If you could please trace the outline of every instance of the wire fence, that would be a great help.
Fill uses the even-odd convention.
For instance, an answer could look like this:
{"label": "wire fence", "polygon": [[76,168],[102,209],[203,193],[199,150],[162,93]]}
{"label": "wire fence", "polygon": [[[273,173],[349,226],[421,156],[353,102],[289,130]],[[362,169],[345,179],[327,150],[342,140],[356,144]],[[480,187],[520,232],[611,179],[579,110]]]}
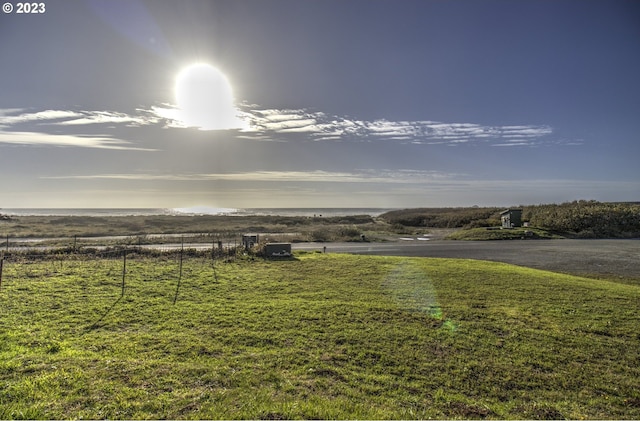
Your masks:
{"label": "wire fence", "polygon": [[166,251],[152,250],[136,247],[123,247],[106,250],[84,250],[77,252],[66,250],[50,250],[45,253],[25,252],[0,253],[0,327],[5,323],[11,323],[12,317],[47,319],[65,318],[65,329],[92,330],[100,326],[109,315],[127,308],[134,311],[149,311],[158,301],[163,306],[173,306],[181,302],[203,302],[209,299],[206,291],[213,292],[218,284],[228,281],[235,272],[235,265],[225,265],[236,262],[239,258],[250,258],[242,247],[205,250],[185,248]]}
{"label": "wire fence", "polygon": [[156,268],[159,264],[163,269],[159,278],[173,279],[177,281],[176,291],[173,302],[177,300],[183,273],[183,262],[188,259],[210,260],[215,276],[215,262],[233,262],[242,254],[246,254],[246,249],[238,245],[225,247],[221,245],[217,248],[215,244],[205,248],[179,247],[160,247],[148,248],[137,246],[90,248],[51,248],[44,250],[40,248],[23,248],[0,251],[0,293],[10,285],[23,282],[73,274],[80,277],[100,274],[112,280],[118,280],[122,297],[125,293],[129,272],[127,267],[131,262],[146,263]]}
{"label": "wire fence", "polygon": [[[104,249],[118,247],[132,247],[151,248],[166,251],[185,247],[200,249],[226,249],[235,248],[242,244],[243,236],[240,232],[227,232],[167,234],[138,234],[91,236],[62,236],[28,237],[11,236],[7,234],[0,236],[0,252],[8,253],[12,251],[28,251],[34,253],[48,251],[53,248],[70,250],[75,252],[84,249]],[[280,233],[263,233],[259,234],[262,239],[273,242],[289,241],[300,237],[301,233]]]}
{"label": "wire fence", "polygon": [[189,233],[187,234],[152,234],[130,235],[88,236],[70,236],[28,237],[14,237],[7,235],[1,236],[0,251],[7,253],[11,251],[47,251],[53,248],[69,249],[75,251],[85,248],[96,248],[101,249],[117,247],[130,247],[134,246],[148,248],[175,249],[186,244],[200,248],[227,248],[236,247],[241,241],[242,237],[232,233]]}
{"label": "wire fence", "polygon": [[[206,263],[211,277],[217,282],[218,276],[217,263],[234,261],[240,256],[262,256],[259,244],[243,244],[243,238],[231,233],[212,234],[156,234],[140,236],[75,237],[56,237],[33,239],[4,237],[4,244],[0,243],[0,299],[22,298],[29,293],[36,294],[48,285],[41,283],[56,278],[74,281],[88,290],[97,283],[99,287],[87,295],[95,298],[101,296],[114,298],[114,294],[118,293],[118,300],[125,296],[127,289],[144,277],[148,286],[155,281],[166,289],[171,282],[171,301],[175,304],[179,299],[183,281],[185,261]],[[280,239],[289,234],[260,234],[262,238],[271,240]]]}

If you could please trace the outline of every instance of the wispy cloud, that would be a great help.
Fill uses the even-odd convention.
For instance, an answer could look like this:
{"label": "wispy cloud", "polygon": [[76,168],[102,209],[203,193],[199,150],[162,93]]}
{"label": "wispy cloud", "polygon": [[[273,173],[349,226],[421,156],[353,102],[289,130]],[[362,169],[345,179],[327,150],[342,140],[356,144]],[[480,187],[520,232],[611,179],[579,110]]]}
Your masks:
{"label": "wispy cloud", "polygon": [[[397,143],[437,145],[485,144],[491,146],[536,146],[554,144],[577,145],[582,144],[580,140],[562,141],[553,138],[553,129],[546,125],[520,125],[490,126],[471,123],[449,123],[426,120],[412,121],[394,121],[379,119],[370,121],[332,115],[323,112],[300,109],[274,109],[262,108],[254,104],[250,105],[244,104],[239,107],[238,116],[246,124],[234,126],[242,131],[242,138],[261,140],[275,140],[284,141],[292,136],[297,140],[306,139],[317,141],[393,141]],[[167,127],[186,127],[181,121],[178,109],[166,103],[164,107],[152,107],[148,112],[164,120]]]}
{"label": "wispy cloud", "polygon": [[297,182],[362,183],[397,184],[403,183],[410,184],[417,184],[447,180],[464,175],[436,171],[414,170],[408,169],[394,170],[384,169],[380,170],[362,169],[351,172],[336,172],[319,170],[307,171],[259,171],[220,173],[146,174],[139,173],[78,175],[43,177],[49,179],[83,179],[87,180],[96,179],[149,181],[240,181],[263,182]]}
{"label": "wispy cloud", "polygon": [[35,112],[27,112],[23,109],[16,108],[14,109],[0,109],[0,127],[6,127],[23,123],[43,121],[54,122],[58,120],[81,117],[83,114],[75,111],[61,110],[47,110]]}
{"label": "wispy cloud", "polygon": [[550,136],[553,134],[553,129],[547,125],[489,126],[471,123],[449,123],[426,120],[414,121],[391,121],[383,119],[369,121],[329,115],[322,112],[310,112],[303,110],[281,109],[270,109],[264,110],[253,108],[245,111],[245,116],[254,132],[261,135],[271,134],[306,133],[312,140],[325,141],[383,141],[383,140],[417,144],[444,144],[453,146],[466,143],[482,143],[494,146],[506,144],[525,146],[536,146],[553,142]]}
{"label": "wispy cloud", "polygon": [[100,124],[124,124],[130,126],[140,126],[158,123],[158,118],[154,117],[150,117],[146,112],[144,115],[134,116],[125,113],[105,111],[100,111],[86,112],[79,113],[79,118],[76,118],[58,122],[57,125],[77,125]]}
{"label": "wispy cloud", "polygon": [[54,134],[43,131],[36,131],[43,126],[105,124],[105,123],[134,125],[145,124],[150,124],[151,117],[139,118],[122,113],[108,112],[57,110],[47,110],[35,112],[29,112],[23,109],[1,109],[0,114],[0,144],[7,144],[18,145],[92,148],[120,150],[152,151],[156,149],[136,147],[132,142],[107,135],[83,134]]}
{"label": "wispy cloud", "polygon": [[[547,145],[559,145],[574,146],[582,144],[582,140],[577,139],[568,140],[555,137],[553,128],[546,125],[519,125],[491,126],[472,123],[449,123],[426,120],[412,121],[393,121],[382,119],[368,121],[298,109],[263,109],[254,105],[242,105],[238,112],[238,123],[228,127],[220,127],[219,130],[235,130],[236,137],[261,141],[298,141],[302,140],[344,142],[392,142],[400,144],[412,144],[457,146],[466,144],[502,147],[533,147]],[[185,128],[179,109],[169,104],[144,109],[140,108],[133,114],[110,111],[92,111],[50,110],[31,112],[19,109],[0,110],[0,130],[16,130],[22,124],[30,124],[30,132],[36,131],[34,126],[73,126],[104,125],[124,127],[157,126],[168,128]]]}
{"label": "wispy cloud", "polygon": [[122,140],[109,137],[99,136],[85,136],[67,135],[49,134],[33,132],[5,132],[0,130],[0,144],[11,144],[16,145],[70,147],[93,148],[123,150],[154,151],[151,149],[135,147],[129,142]]}
{"label": "wispy cloud", "polygon": [[105,111],[89,111],[83,110],[79,111],[65,110],[48,110],[33,112],[23,109],[0,109],[0,127],[9,127],[27,123],[36,123],[41,125],[64,126],[74,125],[78,126],[82,125],[105,124],[121,124],[133,126],[149,125],[158,123],[159,119],[155,114],[142,109],[137,110],[137,115],[131,115],[123,112]]}

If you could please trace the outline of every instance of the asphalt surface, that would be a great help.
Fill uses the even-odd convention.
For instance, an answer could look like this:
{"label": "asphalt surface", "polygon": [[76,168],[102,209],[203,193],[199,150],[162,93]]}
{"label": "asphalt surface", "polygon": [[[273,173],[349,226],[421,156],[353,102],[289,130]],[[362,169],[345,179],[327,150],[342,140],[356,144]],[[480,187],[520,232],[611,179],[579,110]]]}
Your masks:
{"label": "asphalt surface", "polygon": [[293,250],[317,250],[332,253],[346,253],[376,255],[427,257],[462,258],[496,261],[534,268],[576,274],[640,277],[640,239],[626,240],[522,240],[500,241],[454,241],[413,239],[413,240],[385,243],[297,243],[292,246]]}

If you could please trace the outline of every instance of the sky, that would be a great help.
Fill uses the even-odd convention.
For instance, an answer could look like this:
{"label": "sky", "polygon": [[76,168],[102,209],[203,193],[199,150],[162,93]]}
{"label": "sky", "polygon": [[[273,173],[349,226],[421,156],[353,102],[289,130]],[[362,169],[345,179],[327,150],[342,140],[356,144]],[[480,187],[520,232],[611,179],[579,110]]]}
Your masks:
{"label": "sky", "polygon": [[34,13],[20,13],[18,2],[7,0],[0,15],[0,208],[281,208],[510,206],[583,200],[640,202],[640,2],[633,0],[153,0],[43,0]]}

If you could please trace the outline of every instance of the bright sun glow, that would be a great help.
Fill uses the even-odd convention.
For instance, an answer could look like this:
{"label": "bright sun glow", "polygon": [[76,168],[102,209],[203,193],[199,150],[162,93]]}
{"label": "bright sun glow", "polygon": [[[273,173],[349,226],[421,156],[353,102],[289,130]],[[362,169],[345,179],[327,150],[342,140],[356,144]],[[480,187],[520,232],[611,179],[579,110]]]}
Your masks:
{"label": "bright sun glow", "polygon": [[175,95],[178,107],[179,119],[185,126],[199,128],[203,130],[220,130],[238,128],[243,128],[246,124],[237,117],[239,113],[234,105],[234,101],[232,88],[226,76],[216,68],[210,65],[202,63],[198,63],[189,66],[180,71],[176,78],[175,87]]}

